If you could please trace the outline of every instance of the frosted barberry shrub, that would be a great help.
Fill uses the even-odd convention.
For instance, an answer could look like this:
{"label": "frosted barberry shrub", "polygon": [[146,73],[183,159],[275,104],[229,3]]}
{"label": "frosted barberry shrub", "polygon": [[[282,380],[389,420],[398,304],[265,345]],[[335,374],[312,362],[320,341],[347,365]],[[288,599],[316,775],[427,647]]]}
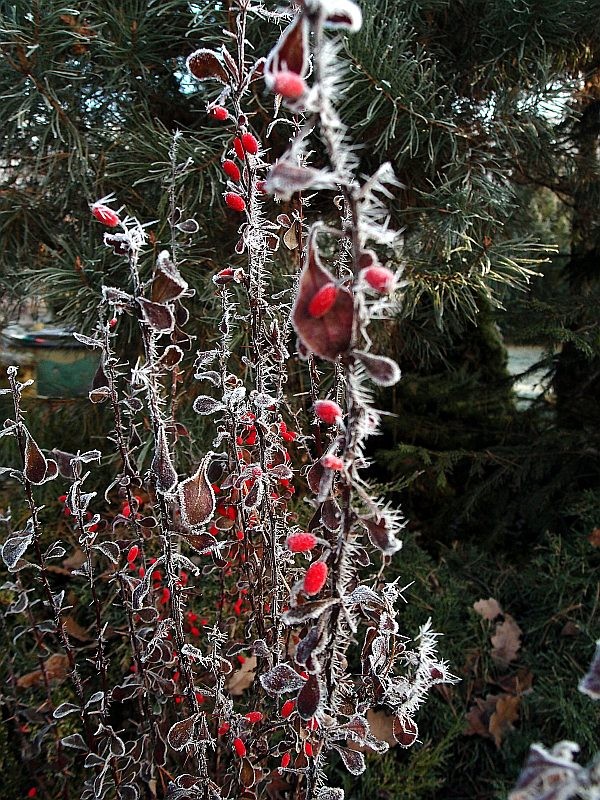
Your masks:
{"label": "frosted barberry shrub", "polygon": [[[372,401],[373,386],[391,386],[400,378],[397,363],[373,350],[370,323],[394,313],[398,276],[382,262],[400,246],[385,211],[396,182],[389,164],[359,180],[356,151],[336,110],[335,97],[341,85],[337,38],[359,30],[362,12],[351,0],[306,0],[297,12],[270,14],[258,6],[253,13],[288,23],[268,57],[252,62],[246,36],[249,5],[240,1],[224,46],[198,49],[186,61],[190,74],[207,84],[209,118],[231,133],[222,159],[224,208],[241,222],[232,262],[215,272],[212,280],[221,311],[213,344],[195,353],[198,393],[192,406],[212,432],[212,449],[195,454],[196,467],[188,478],[177,469],[181,444],[190,434],[177,419],[178,393],[194,345],[186,330],[193,294],[182,274],[181,250],[199,226],[178,207],[174,176],[170,186],[170,242],[159,254],[149,280],[141,279],[148,260],[146,226],[112,205],[110,196],[91,206],[96,219],[108,227],[103,241],[129,269],[129,289],[104,286],[96,333],[76,338],[101,356],[89,399],[110,406],[114,422],[106,452],[42,452],[27,429],[16,368],[9,371],[15,414],[2,433],[17,438],[23,468],[12,473],[24,487],[29,517],[17,532],[7,515],[8,535],[1,550],[15,598],[9,613],[26,614],[26,630],[40,652],[64,659],[63,677],[71,679],[71,697],[56,706],[52,681],[43,676],[48,722],[46,747],[60,783],[68,780],[65,765],[76,763],[86,768],[82,798],[256,798],[271,789],[305,800],[342,800],[343,790],[328,787],[328,763],[333,753],[354,776],[366,770],[366,755],[389,749],[369,728],[374,712],[388,720],[391,739],[404,748],[418,741],[417,711],[434,685],[455,680],[436,653],[436,637],[428,621],[410,638],[395,619],[403,589],[385,578],[385,566],[401,549],[402,516],[381,498],[365,477],[367,438],[377,433],[380,416]],[[68,631],[69,597],[55,588],[52,562],[66,555],[64,542],[47,544],[35,487],[52,479],[68,483],[60,502],[83,560],[76,572],[89,604],[96,643],[81,648]],[[250,125],[247,107],[258,85],[275,108],[266,136],[276,127],[292,133],[286,150],[276,158]],[[119,470],[103,495],[113,511],[101,514],[102,497],[86,489],[90,471],[114,444]],[[116,355],[122,315],[137,319],[142,355],[132,369]],[[325,189],[331,211],[319,220],[312,215],[314,193]],[[307,371],[308,395],[285,393],[300,368]],[[118,647],[104,620],[108,609],[118,617]],[[298,256],[296,274],[290,271],[280,240]],[[328,164],[310,164],[317,136]],[[180,173],[177,134],[171,151],[173,176]]]}

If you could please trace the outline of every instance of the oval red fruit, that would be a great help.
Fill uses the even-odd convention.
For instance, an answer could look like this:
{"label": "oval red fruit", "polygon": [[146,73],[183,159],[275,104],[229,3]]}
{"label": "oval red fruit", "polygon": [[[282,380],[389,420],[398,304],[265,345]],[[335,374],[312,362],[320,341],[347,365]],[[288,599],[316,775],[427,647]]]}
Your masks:
{"label": "oval red fruit", "polygon": [[263,718],[263,714],[258,711],[252,711],[245,714],[245,719],[249,721],[251,724],[255,724],[261,722]]}
{"label": "oval red fruit", "polygon": [[283,705],[280,713],[282,718],[286,719],[292,714],[294,710],[296,705],[296,701],[291,699],[286,701]]}
{"label": "oval red fruit", "polygon": [[289,71],[282,71],[277,73],[274,81],[273,88],[274,93],[281,95],[287,99],[296,100],[303,96],[307,90],[306,84],[303,78],[296,73]]}
{"label": "oval red fruit", "polygon": [[103,224],[109,227],[115,227],[120,224],[120,219],[117,213],[112,209],[104,205],[96,203],[92,205],[91,210],[94,217]]}
{"label": "oval red fruit", "polygon": [[232,281],[234,277],[234,272],[233,268],[225,268],[213,276],[213,282],[218,285],[223,285],[228,283]]}
{"label": "oval red fruit", "polygon": [[246,152],[252,155],[256,155],[259,147],[257,139],[250,133],[242,134],[241,141],[243,147]]}
{"label": "oval red fruit", "polygon": [[227,722],[222,722],[218,729],[218,736],[222,736],[226,734],[229,730],[231,725]]}
{"label": "oval red fruit", "polygon": [[233,745],[236,752],[239,757],[242,758],[246,755],[246,747],[242,739],[236,736],[233,741]]}
{"label": "oval red fruit", "polygon": [[329,400],[317,400],[314,405],[314,411],[319,420],[327,424],[335,424],[342,418],[343,414],[341,407],[336,402]]}
{"label": "oval red fruit", "polygon": [[241,177],[241,173],[238,167],[233,160],[227,159],[221,164],[225,173],[231,180],[235,182],[239,182]]}
{"label": "oval red fruit", "polygon": [[292,534],[286,539],[286,545],[289,550],[294,553],[306,552],[312,550],[315,546],[317,542],[316,538],[312,533],[306,532],[300,532],[298,533]]}
{"label": "oval red fruit", "polygon": [[289,765],[291,760],[291,757],[290,753],[286,752],[287,753],[284,753],[281,759],[281,767],[286,769]]}
{"label": "oval red fruit", "polygon": [[225,201],[228,207],[235,211],[239,212],[243,212],[245,210],[246,206],[245,200],[239,195],[233,192],[227,192],[224,196]]}
{"label": "oval red fruit", "polygon": [[314,318],[320,318],[330,311],[336,301],[339,291],[338,287],[332,281],[322,286],[313,296],[308,305],[307,311],[310,316]]}
{"label": "oval red fruit", "polygon": [[388,293],[393,289],[395,282],[395,277],[392,271],[385,267],[375,265],[366,268],[361,271],[361,276],[369,286],[379,292],[384,293]]}
{"label": "oval red fruit", "polygon": [[244,160],[245,154],[244,148],[241,140],[238,136],[233,139],[233,148],[237,156],[240,160]]}
{"label": "oval red fruit", "polygon": [[321,459],[321,463],[326,469],[330,469],[336,471],[342,471],[344,464],[343,460],[339,457],[332,454],[325,454]]}
{"label": "oval red fruit", "polygon": [[221,106],[215,106],[209,110],[209,114],[217,120],[220,121],[224,121],[228,119],[229,113],[227,109]]}
{"label": "oval red fruit", "polygon": [[132,564],[137,558],[139,554],[139,548],[137,545],[133,545],[129,550],[127,556],[127,560],[129,564]]}
{"label": "oval red fruit", "polygon": [[313,748],[311,743],[307,741],[306,741],[304,745],[304,748],[306,756],[310,758],[311,757],[313,756]]}
{"label": "oval red fruit", "polygon": [[319,593],[324,586],[328,575],[328,568],[325,562],[319,561],[310,565],[305,575],[303,585],[304,592],[309,595],[314,595]]}

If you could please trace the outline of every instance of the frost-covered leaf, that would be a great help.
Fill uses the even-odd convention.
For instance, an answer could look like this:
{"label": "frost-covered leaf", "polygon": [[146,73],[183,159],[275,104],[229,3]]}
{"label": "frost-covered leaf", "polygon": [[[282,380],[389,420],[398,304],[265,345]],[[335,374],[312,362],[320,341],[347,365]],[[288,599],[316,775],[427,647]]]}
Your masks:
{"label": "frost-covered leaf", "polygon": [[2,559],[10,571],[13,571],[33,540],[34,534],[30,532],[21,532],[20,534],[9,537],[4,543],[2,547]]}
{"label": "frost-covered leaf", "polygon": [[152,302],[161,304],[174,301],[180,298],[188,289],[188,284],[182,277],[175,265],[171,260],[169,252],[165,250],[159,253],[157,260],[156,268],[152,283],[152,290],[151,294]]}
{"label": "frost-covered leaf", "polygon": [[24,471],[23,473],[26,480],[35,485],[42,484],[45,480],[48,467],[47,461],[36,442],[26,429],[24,430],[26,442],[25,445]]}
{"label": "frost-covered leaf", "polygon": [[371,543],[389,557],[402,548],[402,543],[390,530],[385,517],[378,520],[364,518],[360,518],[361,523],[366,527]]}
{"label": "frost-covered leaf", "polygon": [[291,626],[301,624],[310,619],[315,619],[322,615],[326,610],[338,604],[339,600],[335,597],[316,601],[308,602],[296,607],[288,609],[282,616],[282,622],[287,625]]}
{"label": "frost-covered leaf", "polygon": [[173,370],[181,361],[184,354],[182,349],[176,345],[169,345],[162,354],[159,360],[159,365],[168,370]]}
{"label": "frost-covered leaf", "polygon": [[207,522],[214,513],[216,502],[213,488],[207,477],[207,472],[213,453],[208,453],[203,459],[194,475],[180,483],[177,492],[183,524],[188,528],[193,529]]}
{"label": "frost-covered leaf", "polygon": [[360,775],[366,770],[366,763],[362,753],[354,750],[350,750],[339,746],[334,747],[339,753],[346,768],[353,775]]}
{"label": "frost-covered leaf", "polygon": [[194,219],[190,218],[177,224],[176,226],[178,230],[189,234],[193,234],[198,232],[199,228],[198,222]]}
{"label": "frost-covered leaf", "polygon": [[62,702],[54,711],[52,716],[56,719],[60,719],[69,715],[77,712],[81,713],[81,710],[79,706],[68,702]]}
{"label": "frost-covered leaf", "polygon": [[292,668],[286,664],[279,664],[260,677],[260,681],[263,687],[269,694],[276,695],[286,693],[293,692],[304,686],[305,680]]}
{"label": "frost-covered leaf", "polygon": [[169,306],[150,301],[144,298],[136,298],[142,312],[143,321],[158,334],[169,333],[173,331],[175,323],[174,315],[172,310]]}
{"label": "frost-covered leaf", "polygon": [[193,404],[193,408],[195,412],[201,415],[208,415],[225,410],[226,406],[221,402],[208,396],[200,395],[195,400]]}
{"label": "frost-covered leaf", "polygon": [[303,720],[308,720],[315,716],[315,714],[319,708],[322,700],[322,688],[320,680],[316,674],[311,674],[304,684],[297,698],[297,709],[300,716]]}
{"label": "frost-covered leaf", "polygon": [[362,364],[369,377],[377,384],[386,387],[394,385],[400,380],[401,374],[397,363],[389,357],[356,351],[354,351],[354,355]]}
{"label": "frost-covered leaf", "polygon": [[93,549],[101,553],[114,564],[118,564],[120,557],[120,548],[115,542],[109,541],[105,541],[93,545]]}
{"label": "frost-covered leaf", "polygon": [[155,444],[155,450],[153,459],[151,464],[151,468],[157,477],[157,485],[160,491],[164,493],[171,493],[177,484],[178,476],[173,464],[164,427],[160,427]]}
{"label": "frost-covered leaf", "polygon": [[578,687],[580,691],[586,694],[593,699],[597,700],[600,699],[600,639],[596,644],[596,650],[591,664],[588,671],[579,683]]}
{"label": "frost-covered leaf", "polygon": [[265,190],[279,199],[285,201],[289,201],[294,193],[308,189],[330,189],[335,187],[336,182],[332,173],[294,164],[284,158],[276,163],[270,170],[266,178]]}
{"label": "frost-covered leaf", "polygon": [[323,0],[321,7],[324,18],[324,26],[335,29],[339,28],[348,30],[351,32],[356,32],[361,29],[362,21],[362,13],[360,7],[351,0]]}
{"label": "frost-covered leaf", "polygon": [[61,744],[65,747],[67,747],[85,751],[87,752],[88,748],[81,734],[76,733],[65,737],[61,738]]}
{"label": "frost-covered leaf", "polygon": [[214,51],[206,48],[201,48],[192,53],[186,60],[186,65],[189,72],[198,80],[202,81],[210,79],[214,79],[225,84],[228,82],[228,75],[223,65],[221,55]]}
{"label": "frost-covered leaf", "polygon": [[176,722],[170,729],[167,736],[168,745],[175,750],[182,750],[193,742],[195,726],[197,717],[195,715],[186,719]]}
{"label": "frost-covered leaf", "polygon": [[418,734],[418,728],[414,720],[400,715],[394,716],[393,725],[393,733],[394,737],[400,746],[406,748],[410,747],[416,741]]}

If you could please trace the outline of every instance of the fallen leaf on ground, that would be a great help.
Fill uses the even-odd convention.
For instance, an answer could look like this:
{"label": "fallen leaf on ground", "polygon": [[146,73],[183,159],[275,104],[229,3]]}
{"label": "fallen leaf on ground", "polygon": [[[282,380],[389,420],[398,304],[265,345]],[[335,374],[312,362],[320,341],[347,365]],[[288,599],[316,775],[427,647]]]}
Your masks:
{"label": "fallen leaf on ground", "polygon": [[89,641],[93,638],[88,633],[73,617],[69,616],[63,619],[63,625],[68,634],[79,641],[84,642]]}
{"label": "fallen leaf on ground", "polygon": [[521,700],[520,696],[503,694],[499,695],[487,695],[485,699],[477,698],[474,704],[466,715],[467,727],[464,732],[467,735],[477,735],[494,740],[497,748],[501,746],[503,739],[508,732],[513,729],[513,723],[518,719]]}
{"label": "fallen leaf on ground", "polygon": [[506,666],[515,659],[520,648],[520,640],[522,631],[514,619],[511,615],[505,614],[504,621],[497,625],[495,633],[491,638],[492,648],[491,656],[493,661],[500,666]]}
{"label": "fallen leaf on ground", "polygon": [[[48,680],[61,680],[65,678],[69,667],[69,662],[67,656],[63,654],[55,653],[50,656],[44,663],[44,667]],[[42,670],[40,669],[25,674],[17,679],[17,686],[21,688],[30,688],[44,682],[44,676]]]}
{"label": "fallen leaf on ground", "polygon": [[486,600],[482,599],[473,604],[473,607],[476,612],[485,619],[491,621],[503,614],[502,608],[496,600],[492,598]]}
{"label": "fallen leaf on ground", "polygon": [[588,540],[593,547],[600,547],[600,527],[596,527],[598,528],[593,529],[589,535]]}
{"label": "fallen leaf on ground", "polygon": [[492,715],[489,722],[489,731],[498,749],[500,748],[503,738],[509,731],[513,729],[513,723],[518,719],[521,700],[520,696],[502,695],[497,699],[495,711]]}
{"label": "fallen leaf on ground", "polygon": [[241,696],[245,690],[253,684],[255,676],[257,661],[256,656],[251,656],[246,658],[240,669],[233,673],[226,682],[225,687],[231,696]]}

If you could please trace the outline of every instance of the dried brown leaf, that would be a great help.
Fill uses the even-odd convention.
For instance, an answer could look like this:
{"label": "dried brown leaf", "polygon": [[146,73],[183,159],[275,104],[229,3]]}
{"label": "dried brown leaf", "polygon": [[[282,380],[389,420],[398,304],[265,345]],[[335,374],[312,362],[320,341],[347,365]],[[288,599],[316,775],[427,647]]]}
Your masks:
{"label": "dried brown leaf", "polygon": [[520,648],[520,640],[522,632],[514,618],[507,614],[504,614],[504,621],[497,625],[495,634],[491,637],[492,649],[492,660],[499,666],[505,667],[516,658]]}
{"label": "dried brown leaf", "polygon": [[492,598],[486,600],[482,599],[473,604],[473,607],[476,612],[485,619],[491,621],[495,619],[503,614],[502,608],[496,600]]}
{"label": "dried brown leaf", "polygon": [[519,718],[519,709],[521,702],[521,697],[512,695],[500,695],[497,700],[495,709],[489,721],[489,731],[498,749],[500,747],[503,739],[508,732],[513,729],[513,723]]}
{"label": "dried brown leaf", "polygon": [[[66,677],[69,666],[67,655],[56,653],[50,656],[44,663],[44,668],[46,675],[49,680],[62,680]],[[25,674],[17,679],[17,686],[21,688],[29,688],[44,683],[44,676],[42,670],[40,669]]]}
{"label": "dried brown leaf", "polygon": [[257,663],[256,656],[251,656],[246,658],[240,669],[231,674],[226,682],[225,687],[231,696],[241,696],[245,690],[251,687],[254,681]]}

